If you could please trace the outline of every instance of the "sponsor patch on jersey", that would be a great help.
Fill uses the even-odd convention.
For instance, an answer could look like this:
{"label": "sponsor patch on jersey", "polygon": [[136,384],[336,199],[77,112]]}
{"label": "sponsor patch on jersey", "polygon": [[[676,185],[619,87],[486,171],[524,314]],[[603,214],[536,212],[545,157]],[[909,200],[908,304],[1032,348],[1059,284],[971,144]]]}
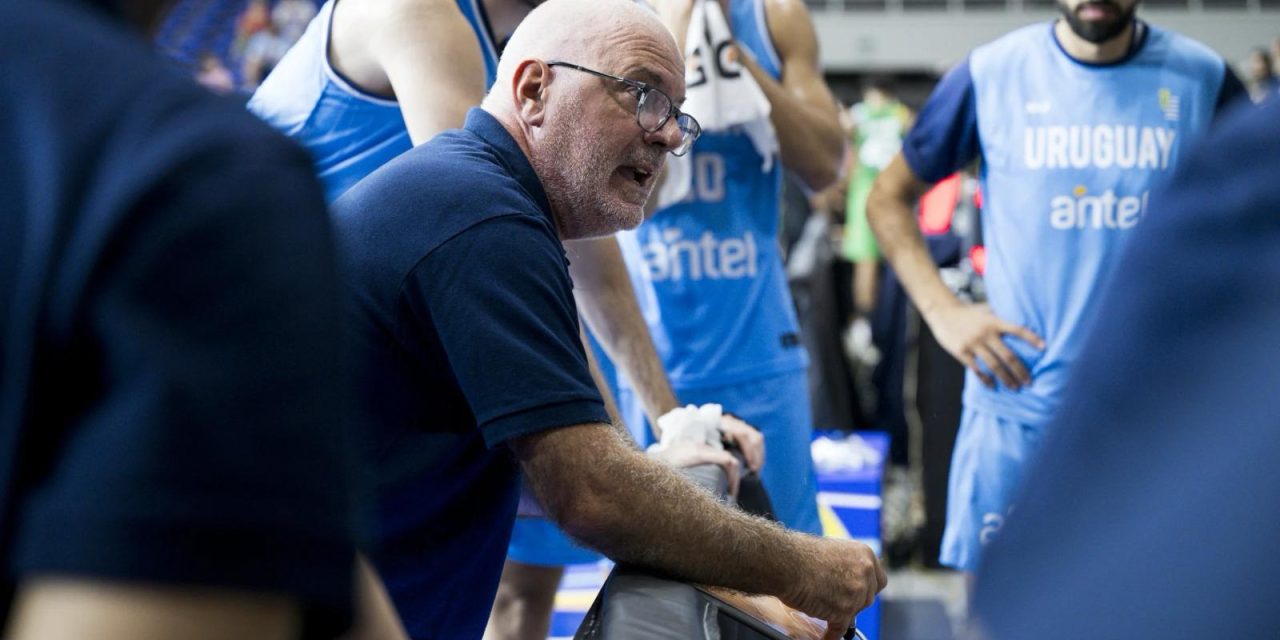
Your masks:
{"label": "sponsor patch on jersey", "polygon": [[670,228],[663,231],[661,240],[652,240],[642,247],[652,280],[657,282],[688,280],[727,280],[753,278],[758,274],[758,246],[754,234],[748,230],[741,236],[720,237],[708,230],[695,238],[685,237],[682,229]]}
{"label": "sponsor patch on jersey", "polygon": [[1050,223],[1053,228],[1061,230],[1106,229],[1129,229],[1137,225],[1146,211],[1148,196],[1147,190],[1136,196],[1118,196],[1111,188],[1099,194],[1091,194],[1085,185],[1077,185],[1070,195],[1061,195],[1053,197],[1050,201]]}

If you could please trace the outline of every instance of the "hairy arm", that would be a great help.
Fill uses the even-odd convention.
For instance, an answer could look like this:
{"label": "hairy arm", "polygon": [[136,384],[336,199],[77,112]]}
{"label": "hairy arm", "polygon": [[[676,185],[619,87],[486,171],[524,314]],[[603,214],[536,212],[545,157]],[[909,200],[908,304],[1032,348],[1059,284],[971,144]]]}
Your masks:
{"label": "hairy arm", "polygon": [[224,638],[251,640],[291,640],[300,634],[301,620],[296,603],[284,596],[206,589],[128,585],[117,583],[70,579],[36,578],[24,582],[18,590],[6,635],[9,640],[133,640],[139,638],[182,638],[186,640],[216,640]]}
{"label": "hairy arm", "polygon": [[667,468],[635,452],[611,429],[589,424],[545,431],[516,439],[510,443],[537,495],[552,518],[569,534],[617,560],[655,569],[685,580],[777,596],[787,604],[832,623],[832,628],[846,626],[855,612],[869,605],[886,580],[873,555],[864,545],[847,541],[827,540],[787,531],[772,523],[743,514],[721,504]]}

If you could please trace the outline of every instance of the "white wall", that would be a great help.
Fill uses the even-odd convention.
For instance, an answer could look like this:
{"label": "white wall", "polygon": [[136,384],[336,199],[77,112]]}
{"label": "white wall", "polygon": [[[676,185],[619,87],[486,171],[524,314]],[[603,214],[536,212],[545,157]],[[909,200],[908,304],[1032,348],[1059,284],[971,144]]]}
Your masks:
{"label": "white wall", "polygon": [[[940,71],[961,60],[970,49],[1025,24],[1052,19],[1057,14],[1051,11],[931,12],[888,13],[828,11],[813,9],[812,13],[820,44],[823,68],[830,72],[885,71]],[[1154,24],[1186,34],[1212,47],[1233,64],[1238,65],[1252,47],[1267,45],[1280,34],[1280,11],[1161,11],[1139,9],[1139,16]]]}

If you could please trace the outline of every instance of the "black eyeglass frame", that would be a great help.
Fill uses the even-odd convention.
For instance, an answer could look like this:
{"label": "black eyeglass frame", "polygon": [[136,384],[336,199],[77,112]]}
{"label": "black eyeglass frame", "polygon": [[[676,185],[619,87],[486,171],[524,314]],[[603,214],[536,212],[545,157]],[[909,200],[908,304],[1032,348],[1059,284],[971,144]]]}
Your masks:
{"label": "black eyeglass frame", "polygon": [[[553,60],[546,63],[549,67],[566,67],[603,78],[619,82],[638,92],[638,99],[635,115],[637,125],[643,130],[649,133],[659,132],[674,115],[678,126],[682,133],[682,140],[680,145],[669,152],[676,156],[684,156],[701,135],[701,127],[695,118],[677,108],[670,96],[661,90],[647,83],[602,72],[573,63],[559,60]],[[645,127],[641,120],[641,112],[648,99],[649,92],[656,92],[668,101],[669,110],[652,129]],[[687,119],[687,125],[682,125],[681,117]]]}

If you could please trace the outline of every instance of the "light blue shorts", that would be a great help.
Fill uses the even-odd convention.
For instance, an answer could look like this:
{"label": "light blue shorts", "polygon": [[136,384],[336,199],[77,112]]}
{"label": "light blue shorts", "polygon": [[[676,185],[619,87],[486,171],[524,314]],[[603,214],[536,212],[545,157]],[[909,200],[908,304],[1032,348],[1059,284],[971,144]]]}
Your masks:
{"label": "light blue shorts", "polygon": [[982,550],[998,533],[1011,511],[1029,458],[1038,451],[1043,432],[1041,427],[1006,419],[965,407],[950,467],[946,521],[940,556],[940,563],[973,574],[978,566]]}
{"label": "light blue shorts", "polygon": [[[779,520],[791,529],[821,535],[816,496],[816,483],[810,447],[813,430],[805,370],[728,386],[675,390],[681,402],[688,404],[721,403],[724,409],[760,429],[765,437],[766,458],[761,477]],[[507,558],[526,564],[545,566],[595,562],[601,557],[576,545],[552,524],[540,519],[521,518],[516,521]],[[637,397],[625,387],[617,391],[619,410],[642,446],[652,444],[652,436]]]}

